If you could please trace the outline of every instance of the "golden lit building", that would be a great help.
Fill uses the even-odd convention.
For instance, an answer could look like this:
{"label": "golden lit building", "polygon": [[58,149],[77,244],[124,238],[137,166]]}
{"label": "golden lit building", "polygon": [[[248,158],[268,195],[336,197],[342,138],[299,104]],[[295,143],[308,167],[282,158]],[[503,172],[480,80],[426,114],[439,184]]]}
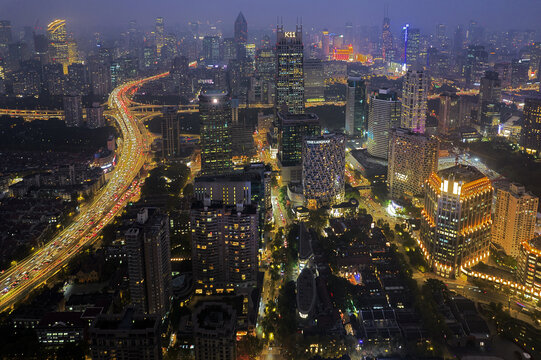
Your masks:
{"label": "golden lit building", "polygon": [[432,174],[426,183],[425,192],[424,208],[422,212],[420,246],[431,268],[439,275],[445,277],[457,277],[462,267],[470,267],[488,257],[492,223],[491,210],[493,188],[489,179],[473,166],[457,165]]}
{"label": "golden lit building", "polygon": [[431,173],[437,170],[438,163],[439,143],[437,138],[415,133],[408,129],[399,128],[392,130],[390,137],[388,159],[388,174],[387,176],[390,194],[393,199],[398,199],[404,197],[410,198],[415,196],[422,195],[424,182],[428,179]]}
{"label": "golden lit building", "polygon": [[517,269],[517,282],[529,289],[531,293],[541,293],[541,236],[528,241],[524,241],[521,245]]}
{"label": "golden lit building", "polygon": [[53,21],[48,25],[47,30],[48,37],[49,41],[50,51],[50,57],[53,63],[57,63],[62,64],[64,73],[67,75],[68,71],[70,47],[68,40],[66,28],[66,20],[58,19]]}
{"label": "golden lit building", "polygon": [[494,218],[494,222],[492,230],[492,241],[502,247],[507,254],[515,257],[519,256],[521,243],[530,240],[534,237],[534,232],[539,201],[538,197],[526,191],[524,187],[518,184],[511,183],[509,187],[496,190],[496,202]]}

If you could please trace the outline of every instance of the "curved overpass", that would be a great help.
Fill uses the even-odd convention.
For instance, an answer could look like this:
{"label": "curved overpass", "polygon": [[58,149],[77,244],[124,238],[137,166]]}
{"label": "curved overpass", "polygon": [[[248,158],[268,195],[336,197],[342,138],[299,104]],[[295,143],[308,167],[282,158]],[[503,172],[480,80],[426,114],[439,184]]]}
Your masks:
{"label": "curved overpass", "polygon": [[47,281],[58,272],[77,254],[80,249],[93,242],[102,228],[112,220],[123,208],[130,199],[139,192],[140,183],[137,177],[146,160],[145,150],[149,148],[149,134],[141,123],[130,111],[127,104],[133,89],[146,82],[166,76],[168,73],[130,82],[113,90],[107,103],[122,135],[118,150],[119,160],[110,180],[95,196],[93,201],[82,206],[81,210],[72,223],[63,230],[48,243],[18,264],[3,272],[0,276],[0,311],[10,310],[17,302],[22,300],[34,289]]}

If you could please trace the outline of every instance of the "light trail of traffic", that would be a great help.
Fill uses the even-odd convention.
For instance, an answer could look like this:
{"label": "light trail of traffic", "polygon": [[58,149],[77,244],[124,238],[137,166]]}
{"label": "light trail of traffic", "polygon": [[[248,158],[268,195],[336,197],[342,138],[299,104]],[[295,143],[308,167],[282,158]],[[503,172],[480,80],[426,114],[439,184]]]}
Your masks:
{"label": "light trail of traffic", "polygon": [[102,228],[110,222],[121,211],[131,198],[139,193],[141,185],[137,177],[147,158],[145,152],[149,147],[149,134],[139,121],[130,111],[127,105],[133,89],[146,82],[155,80],[168,75],[168,73],[130,82],[113,90],[108,101],[109,108],[115,111],[114,118],[122,135],[122,140],[118,149],[119,161],[109,181],[95,196],[92,202],[82,207],[81,212],[76,216],[75,220],[44,246],[18,264],[3,272],[0,276],[0,312],[11,308],[18,302],[22,300],[34,289],[44,283],[61,270],[78,252],[82,248],[94,242]]}

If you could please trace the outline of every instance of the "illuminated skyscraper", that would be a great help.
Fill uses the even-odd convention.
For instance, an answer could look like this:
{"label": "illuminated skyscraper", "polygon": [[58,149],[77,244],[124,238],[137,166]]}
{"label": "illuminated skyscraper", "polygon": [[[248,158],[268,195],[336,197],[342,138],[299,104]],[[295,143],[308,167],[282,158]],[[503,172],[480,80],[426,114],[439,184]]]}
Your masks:
{"label": "illuminated skyscraper", "polygon": [[180,154],[180,123],[177,114],[177,108],[163,108],[162,135],[162,157],[166,159],[170,159],[178,157]]}
{"label": "illuminated skyscraper", "polygon": [[314,208],[341,203],[344,199],[345,183],[345,136],[340,134],[326,134],[319,136],[308,136],[303,139],[302,160],[302,178],[303,194],[307,203],[309,208]]}
{"label": "illuminated skyscraper", "polygon": [[247,22],[242,12],[240,12],[235,22],[234,27],[234,39],[237,46],[237,58],[242,59],[246,58],[246,46],[248,38]]}
{"label": "illuminated skyscraper", "polygon": [[507,254],[516,257],[520,254],[520,244],[524,241],[530,241],[534,236],[539,198],[526,191],[524,187],[513,183],[508,187],[496,189],[496,202],[492,232],[492,241],[502,247]]}
{"label": "illuminated skyscraper", "polygon": [[443,135],[448,135],[452,132],[456,130],[460,127],[460,97],[454,93],[449,93],[445,92],[445,93],[440,94],[440,102],[438,124],[438,134]]}
{"label": "illuminated skyscraper", "polygon": [[391,130],[400,126],[401,108],[401,103],[397,98],[396,92],[386,89],[380,89],[378,93],[371,98],[369,107],[367,139],[367,151],[372,156],[384,159],[388,159],[389,142]]}
{"label": "illuminated skyscraper", "polygon": [[218,63],[220,59],[220,40],[218,36],[205,36],[202,43],[203,51],[203,56],[207,64],[208,65],[212,65]]}
{"label": "illuminated skyscraper", "polygon": [[66,20],[57,19],[59,20],[55,20],[48,25],[47,31],[49,39],[50,49],[50,58],[52,62],[62,64],[63,68],[64,74],[68,74],[68,65],[70,64],[69,53],[69,47],[67,34],[66,27]]}
{"label": "illuminated skyscraper", "polygon": [[406,128],[418,133],[424,133],[425,129],[427,113],[427,101],[429,82],[429,76],[424,70],[413,70],[409,69],[406,73],[403,80],[402,99],[402,104],[401,127]]}
{"label": "illuminated skyscraper", "polygon": [[422,195],[424,182],[427,180],[431,173],[437,170],[439,151],[439,142],[436,138],[413,132],[407,129],[399,128],[391,131],[391,137],[389,145],[388,168],[388,174],[387,178],[390,192],[392,199],[399,199],[404,197],[413,198],[411,197]]}
{"label": "illuminated skyscraper", "polygon": [[394,56],[393,41],[393,36],[390,29],[390,19],[386,14],[383,20],[382,35],[382,56],[384,61],[388,62],[392,61]]}
{"label": "illuminated skyscraper", "polygon": [[403,28],[402,31],[404,42],[404,65],[417,65],[419,60],[420,50],[420,30],[416,28],[410,28],[410,24],[406,24]]}
{"label": "illuminated skyscraper", "polygon": [[470,267],[488,257],[492,227],[491,210],[493,191],[490,180],[473,166],[458,165],[431,174],[424,191],[425,197],[421,220],[421,248],[429,264],[436,273],[441,276],[454,278],[460,274],[461,268]]}
{"label": "illuminated skyscraper", "polygon": [[278,140],[278,161],[282,174],[282,180],[284,183],[295,182],[300,182],[302,175],[302,150],[303,138],[307,136],[317,136],[321,134],[321,127],[319,119],[317,115],[309,113],[305,114],[280,113],[278,115],[278,125],[279,129]]}
{"label": "illuminated skyscraper", "polygon": [[155,30],[156,48],[158,56],[160,56],[162,47],[163,47],[165,43],[164,22],[164,18],[162,17],[157,17],[156,19],[155,26]]}
{"label": "illuminated skyscraper", "polygon": [[541,237],[536,237],[536,238],[525,241],[520,245],[520,253],[517,264],[517,280],[520,284],[537,293],[541,293]]}
{"label": "illuminated skyscraper", "polygon": [[330,50],[330,38],[328,30],[326,30],[326,29],[322,31],[322,52],[323,60],[329,60]]}
{"label": "illuminated skyscraper", "polygon": [[226,91],[205,91],[199,97],[199,112],[201,128],[201,173],[204,175],[218,175],[228,173],[232,170],[231,149],[231,131],[230,127],[232,122],[231,99]]}
{"label": "illuminated skyscraper", "polygon": [[367,129],[368,109],[367,102],[366,85],[364,80],[359,77],[349,77],[347,82],[346,95],[345,129],[345,133],[349,135],[355,135],[364,137]]}
{"label": "illuminated skyscraper", "polygon": [[530,98],[525,100],[524,111],[524,122],[521,131],[521,148],[527,153],[539,156],[541,152],[541,98]]}
{"label": "illuminated skyscraper", "polygon": [[481,134],[486,137],[492,137],[498,135],[499,131],[501,105],[500,107],[501,97],[501,83],[498,72],[492,71],[486,71],[484,77],[480,78],[479,101],[479,122]]}
{"label": "illuminated skyscraper", "polygon": [[322,60],[318,59],[306,59],[304,63],[305,83],[305,97],[307,102],[311,102],[324,101],[325,79]]}
{"label": "illuminated skyscraper", "polygon": [[276,94],[275,98],[277,110],[288,112],[292,114],[304,114],[304,80],[303,55],[302,26],[297,26],[295,31],[284,31],[283,26],[277,26],[276,60],[277,71],[276,72]]}

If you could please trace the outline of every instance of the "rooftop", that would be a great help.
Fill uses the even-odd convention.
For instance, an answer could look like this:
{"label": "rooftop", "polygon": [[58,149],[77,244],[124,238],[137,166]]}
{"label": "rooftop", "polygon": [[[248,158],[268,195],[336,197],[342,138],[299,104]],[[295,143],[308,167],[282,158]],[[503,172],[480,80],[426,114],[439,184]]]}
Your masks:
{"label": "rooftop", "polygon": [[448,179],[452,178],[456,181],[462,181],[463,183],[467,183],[487,177],[476,168],[472,166],[459,164],[439,171],[438,174],[441,178]]}

